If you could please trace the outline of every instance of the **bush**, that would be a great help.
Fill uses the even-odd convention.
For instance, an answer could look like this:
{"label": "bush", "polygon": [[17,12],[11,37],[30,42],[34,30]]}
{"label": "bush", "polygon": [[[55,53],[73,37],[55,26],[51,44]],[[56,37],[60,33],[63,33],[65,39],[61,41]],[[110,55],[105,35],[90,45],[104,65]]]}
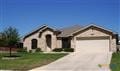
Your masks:
{"label": "bush", "polygon": [[74,52],[74,49],[72,48],[64,48],[63,50],[66,52]]}
{"label": "bush", "polygon": [[36,48],[36,52],[42,52],[41,49],[42,48]]}
{"label": "bush", "polygon": [[21,48],[16,51],[18,52],[27,52],[27,48]]}
{"label": "bush", "polygon": [[32,53],[32,50],[29,50],[29,53]]}
{"label": "bush", "polygon": [[56,48],[52,50],[55,52],[60,52],[64,50],[61,48]]}

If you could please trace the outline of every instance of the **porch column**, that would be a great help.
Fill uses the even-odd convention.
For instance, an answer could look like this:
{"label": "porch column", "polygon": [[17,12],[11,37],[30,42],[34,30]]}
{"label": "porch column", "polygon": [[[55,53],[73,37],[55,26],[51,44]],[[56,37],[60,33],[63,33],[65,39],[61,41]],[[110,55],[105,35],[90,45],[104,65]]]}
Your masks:
{"label": "porch column", "polygon": [[70,47],[72,48],[76,48],[74,46],[75,42],[74,44],[74,38],[71,38],[71,43]]}

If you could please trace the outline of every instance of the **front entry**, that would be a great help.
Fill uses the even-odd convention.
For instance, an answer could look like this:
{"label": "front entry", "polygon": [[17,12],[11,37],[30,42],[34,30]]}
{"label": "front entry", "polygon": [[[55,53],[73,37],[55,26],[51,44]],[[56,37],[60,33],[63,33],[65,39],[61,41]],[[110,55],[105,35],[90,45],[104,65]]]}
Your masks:
{"label": "front entry", "polygon": [[70,38],[62,38],[62,48],[71,48],[71,45],[70,47],[71,43]]}
{"label": "front entry", "polygon": [[49,35],[46,35],[46,51],[51,51],[52,43],[52,39],[51,35],[47,34]]}

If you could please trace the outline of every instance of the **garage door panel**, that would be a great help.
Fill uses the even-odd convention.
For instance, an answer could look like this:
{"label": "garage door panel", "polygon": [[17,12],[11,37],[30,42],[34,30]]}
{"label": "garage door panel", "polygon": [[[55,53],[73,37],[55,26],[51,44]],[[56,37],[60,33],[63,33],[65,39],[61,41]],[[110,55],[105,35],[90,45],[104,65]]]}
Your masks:
{"label": "garage door panel", "polygon": [[77,40],[76,43],[76,51],[85,52],[108,52],[109,50],[109,40],[107,39],[97,39],[91,40],[93,39],[89,40],[85,39],[87,40]]}

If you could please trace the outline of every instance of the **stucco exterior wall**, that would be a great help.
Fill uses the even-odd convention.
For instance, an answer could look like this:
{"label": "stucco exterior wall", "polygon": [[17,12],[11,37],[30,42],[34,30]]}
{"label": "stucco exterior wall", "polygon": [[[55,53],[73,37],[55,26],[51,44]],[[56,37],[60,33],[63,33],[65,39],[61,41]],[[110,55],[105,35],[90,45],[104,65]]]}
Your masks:
{"label": "stucco exterior wall", "polygon": [[85,31],[80,33],[81,34],[79,34],[74,37],[89,37],[102,36],[110,36],[107,34],[102,32],[95,29],[89,29]]}
{"label": "stucco exterior wall", "polygon": [[116,50],[117,46],[116,43],[116,39],[114,38],[113,37],[111,45],[113,53],[114,52],[116,52],[117,48]]}
{"label": "stucco exterior wall", "polygon": [[[37,47],[42,49],[42,51],[50,51],[55,48],[62,48],[62,40],[57,38],[56,34],[54,34],[54,32],[48,29],[44,31],[43,31],[41,35],[41,37],[39,37],[39,34],[41,31],[38,32],[33,34],[25,39],[23,43],[23,45],[25,48],[26,46],[28,51],[31,50],[31,40],[33,39],[37,39],[38,41],[38,46]],[[110,42],[110,51],[111,51],[115,52],[116,50],[116,38],[112,38],[112,35],[111,35],[107,33],[104,32],[107,32],[102,30],[102,31],[92,28],[90,28],[82,32],[77,33],[77,34],[72,36],[71,44],[71,48],[76,48],[76,44],[75,46],[77,39],[75,38],[80,37],[108,37],[108,38]],[[46,35],[51,35],[51,39],[52,43],[51,45],[51,49],[47,47],[46,40]]]}
{"label": "stucco exterior wall", "polygon": [[62,40],[61,39],[57,39],[57,47],[55,48],[62,48]]}
{"label": "stucco exterior wall", "polygon": [[[38,37],[39,33],[36,33],[28,37],[24,40],[23,45],[26,49],[27,47],[27,51],[31,50],[31,40],[33,39],[37,39],[39,44],[39,38]],[[39,48],[39,45],[38,46]]]}
{"label": "stucco exterior wall", "polygon": [[[37,48],[41,48],[43,52],[44,51],[50,51],[55,48],[57,47],[57,42],[56,35],[54,34],[55,33],[49,30],[47,30],[43,32],[42,33],[41,37],[39,37],[39,32],[36,33],[28,37],[24,40],[24,47],[27,47],[28,52],[30,49],[31,51],[31,40],[33,39],[37,39],[38,40],[38,44]],[[46,35],[51,35],[51,41],[52,45],[51,43],[51,49],[48,48],[46,42]]]}
{"label": "stucco exterior wall", "polygon": [[[42,49],[43,47],[43,51],[50,51],[55,48],[57,47],[57,43],[55,42],[57,42],[56,35],[55,36],[54,32],[47,30],[43,32],[41,38],[44,39],[40,41],[44,43],[43,44],[39,44],[39,46],[43,45]],[[51,49],[48,48],[46,44],[46,35],[51,35],[51,39],[52,43],[51,45]]]}
{"label": "stucco exterior wall", "polygon": [[112,38],[112,35],[104,33],[104,32],[94,29],[90,29],[92,28],[86,30],[82,32],[81,32],[74,36],[72,40],[71,41],[71,46],[74,48],[76,48],[76,45],[75,44],[77,40],[76,38],[79,37],[108,37],[109,41],[111,41],[110,44],[110,51],[115,52],[116,50],[116,39],[115,38],[113,39],[114,38],[110,39],[111,36]]}

